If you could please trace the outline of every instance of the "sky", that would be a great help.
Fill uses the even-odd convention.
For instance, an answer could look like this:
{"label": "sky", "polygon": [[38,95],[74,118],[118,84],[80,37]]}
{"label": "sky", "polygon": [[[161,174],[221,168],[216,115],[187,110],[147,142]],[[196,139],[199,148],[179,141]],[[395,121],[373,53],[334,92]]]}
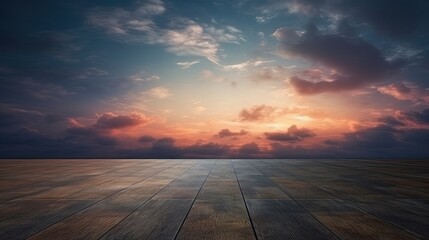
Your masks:
{"label": "sky", "polygon": [[0,158],[429,158],[429,48],[429,0],[275,0],[261,1],[251,0],[183,1],[161,0],[127,1],[100,0],[88,1],[2,1],[0,9]]}

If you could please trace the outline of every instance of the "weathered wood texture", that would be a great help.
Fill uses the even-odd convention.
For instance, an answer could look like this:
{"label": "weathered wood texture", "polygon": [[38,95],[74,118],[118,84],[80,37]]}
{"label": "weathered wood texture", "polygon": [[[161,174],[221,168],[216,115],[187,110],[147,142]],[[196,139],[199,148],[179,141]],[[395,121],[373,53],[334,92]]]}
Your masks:
{"label": "weathered wood texture", "polygon": [[102,160],[0,160],[0,239],[429,239],[429,161],[403,160]]}

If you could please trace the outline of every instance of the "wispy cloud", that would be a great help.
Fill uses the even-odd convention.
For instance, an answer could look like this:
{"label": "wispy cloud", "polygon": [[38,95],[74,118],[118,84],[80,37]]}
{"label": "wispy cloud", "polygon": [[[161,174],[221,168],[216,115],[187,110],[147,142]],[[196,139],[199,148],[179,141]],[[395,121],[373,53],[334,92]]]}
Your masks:
{"label": "wispy cloud", "polygon": [[384,86],[378,87],[377,89],[380,93],[391,96],[399,100],[409,100],[415,102],[429,102],[429,91],[427,90],[423,90],[413,83],[409,82],[397,82],[399,83],[394,83]]}
{"label": "wispy cloud", "polygon": [[146,94],[147,94],[155,98],[162,99],[169,97],[171,95],[170,90],[164,87],[156,87],[147,91]]}
{"label": "wispy cloud", "polygon": [[270,61],[257,59],[255,60],[249,60],[241,63],[228,65],[224,65],[223,68],[225,70],[231,70],[242,71],[247,69],[250,67],[255,67],[268,63],[273,62],[272,60]]}
{"label": "wispy cloud", "polygon": [[107,71],[92,67],[85,70],[78,78],[82,78],[97,77],[104,76],[110,74]]}
{"label": "wispy cloud", "polygon": [[133,75],[129,76],[129,79],[137,82],[141,82],[152,81],[158,80],[161,78],[157,75],[151,74],[145,71],[142,71],[138,73]]}
{"label": "wispy cloud", "polygon": [[182,69],[187,69],[191,67],[191,66],[199,63],[201,61],[197,60],[196,61],[186,62],[177,62],[176,64]]}
{"label": "wispy cloud", "polygon": [[227,79],[225,77],[217,75],[211,71],[209,70],[202,70],[200,74],[202,78],[213,81],[218,82],[225,82]]}
{"label": "wispy cloud", "polygon": [[110,9],[94,9],[88,16],[88,23],[94,26],[102,29],[108,33],[114,35],[119,39],[124,41],[139,42],[164,45],[168,51],[180,56],[201,56],[215,63],[219,62],[218,53],[221,43],[232,43],[237,44],[245,40],[241,31],[235,27],[229,25],[218,27],[207,24],[200,24],[192,20],[184,18],[178,18],[174,19],[166,26],[161,26],[156,23],[155,16],[165,13],[166,9],[162,1],[157,0],[142,4],[136,10],[132,11],[120,8]]}

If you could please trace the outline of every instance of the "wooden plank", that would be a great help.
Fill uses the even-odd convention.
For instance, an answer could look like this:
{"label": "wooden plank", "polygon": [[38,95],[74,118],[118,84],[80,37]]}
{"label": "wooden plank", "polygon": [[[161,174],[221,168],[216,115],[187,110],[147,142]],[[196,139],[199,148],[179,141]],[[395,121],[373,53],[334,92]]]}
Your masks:
{"label": "wooden plank", "polygon": [[301,180],[286,180],[276,179],[274,182],[290,196],[295,200],[300,199],[335,199],[336,197],[317,187],[305,181]]}
{"label": "wooden plank", "polygon": [[427,238],[429,235],[429,210],[423,210],[428,208],[426,207],[419,207],[416,202],[412,203],[408,203],[403,201],[391,200],[376,201],[372,200],[371,201],[367,200],[368,201],[357,201],[352,203],[370,213],[407,231],[421,238]]}
{"label": "wooden plank", "polygon": [[349,204],[343,201],[327,200],[308,200],[306,201],[299,201],[306,209],[322,223],[342,239],[395,239],[399,240],[404,239],[416,239],[414,236],[396,227],[377,218],[370,214],[361,211]]}
{"label": "wooden plank", "polygon": [[208,202],[209,201],[213,202],[232,201],[237,201],[242,200],[242,197],[239,186],[237,181],[209,181],[207,180],[200,192],[197,199],[199,201],[204,201]]}
{"label": "wooden plank", "polygon": [[108,232],[100,239],[156,239],[154,240],[163,239],[174,239],[192,203],[192,200],[174,199],[154,199],[149,201],[138,209]]}
{"label": "wooden plank", "polygon": [[47,239],[58,239],[56,240],[65,239],[63,240],[72,239],[97,239],[127,216],[132,211],[127,209],[135,208],[138,203],[132,203],[124,209],[119,209],[114,205],[107,201],[103,201],[103,202],[94,207],[85,210],[51,226],[43,231],[42,231],[30,238],[31,240],[38,239],[42,240]]}
{"label": "wooden plank", "polygon": [[274,200],[246,199],[251,218],[255,228],[259,240],[260,239],[302,239],[306,240],[311,239],[338,239],[337,237],[308,213],[293,200]]}
{"label": "wooden plank", "polygon": [[34,236],[33,239],[68,239],[72,238],[83,239],[97,239],[105,234],[109,230],[123,220],[132,212],[142,205],[172,181],[179,175],[183,173],[188,168],[176,168],[170,167],[159,173],[154,172],[155,175],[148,178],[143,178],[142,181],[128,187],[82,211],[56,224]]}
{"label": "wooden plank", "polygon": [[222,240],[226,239],[243,240],[255,239],[253,232],[243,201],[229,201],[211,202],[197,201],[192,208],[183,226],[180,231],[177,239],[190,240],[210,239],[215,240]]}
{"label": "wooden plank", "polygon": [[[0,222],[0,239],[24,239],[69,216],[89,206],[93,202],[87,201],[47,200],[26,200],[24,201],[6,203],[6,207],[10,204],[15,206],[10,207],[15,210],[7,212],[3,212],[1,213],[9,216]],[[21,209],[18,211],[14,211],[17,209]]]}

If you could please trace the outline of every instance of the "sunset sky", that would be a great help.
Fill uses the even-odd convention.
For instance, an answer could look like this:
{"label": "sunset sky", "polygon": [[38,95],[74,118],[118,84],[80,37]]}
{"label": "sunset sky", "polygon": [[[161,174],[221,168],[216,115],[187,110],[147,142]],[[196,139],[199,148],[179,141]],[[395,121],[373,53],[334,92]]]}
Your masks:
{"label": "sunset sky", "polygon": [[429,1],[421,0],[279,0],[259,1],[251,0],[185,1],[159,0],[135,1],[3,1],[0,8],[0,82],[0,158],[292,158],[429,158]]}

